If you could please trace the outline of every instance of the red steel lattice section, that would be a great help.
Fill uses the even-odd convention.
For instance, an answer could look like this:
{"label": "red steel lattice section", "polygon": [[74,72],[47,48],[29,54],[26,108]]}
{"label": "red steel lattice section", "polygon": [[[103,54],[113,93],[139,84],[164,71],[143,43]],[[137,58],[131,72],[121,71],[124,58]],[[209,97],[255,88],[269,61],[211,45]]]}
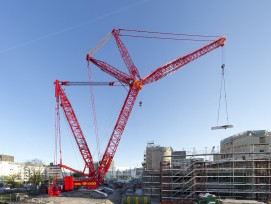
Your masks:
{"label": "red steel lattice section", "polygon": [[95,170],[92,156],[82,131],[79,123],[72,107],[67,97],[58,80],[55,81],[56,91],[56,96],[58,104],[60,98],[61,105],[64,111],[66,117],[71,129],[77,144],[86,166],[89,170],[89,174],[90,176],[94,176]]}
{"label": "red steel lattice section", "polygon": [[219,47],[224,45],[226,41],[226,37],[221,37],[205,46],[187,55],[178,58],[158,68],[146,77],[141,79],[139,72],[132,60],[127,49],[119,37],[122,29],[117,30],[113,28],[112,34],[115,39],[122,58],[128,69],[129,75],[103,61],[94,59],[91,54],[87,54],[87,61],[94,64],[104,72],[112,76],[124,85],[130,86],[130,89],[126,98],[115,126],[112,133],[99,167],[95,170],[93,160],[82,131],[78,122],[75,114],[69,101],[59,83],[59,81],[56,81],[56,97],[60,98],[62,107],[64,111],[73,133],[82,156],[90,173],[89,176],[98,180],[98,182],[102,182],[104,177],[110,166],[115,154],[124,130],[139,92],[144,85],[154,82],[178,70],[185,65],[193,61]]}

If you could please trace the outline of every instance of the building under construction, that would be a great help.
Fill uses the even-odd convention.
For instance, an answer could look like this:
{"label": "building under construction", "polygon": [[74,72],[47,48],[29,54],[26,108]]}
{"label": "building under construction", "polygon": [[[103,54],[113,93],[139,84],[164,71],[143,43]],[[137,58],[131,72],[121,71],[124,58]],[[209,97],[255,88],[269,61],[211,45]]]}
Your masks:
{"label": "building under construction", "polygon": [[268,201],[271,196],[271,169],[270,132],[263,130],[258,131],[247,131],[227,138],[221,141],[221,152],[201,153],[203,154],[192,153],[188,154],[184,151],[173,151],[172,148],[156,146],[152,143],[148,143],[145,156],[145,160],[143,164],[145,170],[143,174],[143,186],[145,194],[160,198],[161,201],[187,201],[195,199],[200,193],[210,193],[215,195],[220,198],[227,198]]}

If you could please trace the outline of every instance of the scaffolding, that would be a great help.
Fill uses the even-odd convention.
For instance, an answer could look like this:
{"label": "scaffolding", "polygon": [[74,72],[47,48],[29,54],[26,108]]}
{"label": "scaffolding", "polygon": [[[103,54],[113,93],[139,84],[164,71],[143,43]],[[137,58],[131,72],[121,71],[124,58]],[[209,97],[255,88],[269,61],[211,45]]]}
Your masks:
{"label": "scaffolding", "polygon": [[[186,159],[181,160],[178,164],[174,163],[165,163],[160,162],[160,170],[145,170],[143,173],[143,190],[144,194],[160,198],[160,201],[190,201],[196,198],[201,193],[211,193],[222,199],[227,198],[266,201],[271,197],[271,152],[242,153],[232,153],[231,158],[223,159],[220,158],[225,158],[225,154],[211,153],[213,154],[199,154],[187,155]],[[208,160],[206,158],[214,158]]]}

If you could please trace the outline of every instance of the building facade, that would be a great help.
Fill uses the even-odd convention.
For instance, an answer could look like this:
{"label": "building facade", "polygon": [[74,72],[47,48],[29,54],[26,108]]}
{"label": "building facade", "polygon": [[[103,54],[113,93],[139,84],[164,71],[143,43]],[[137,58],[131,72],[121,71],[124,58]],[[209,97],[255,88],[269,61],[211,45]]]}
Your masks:
{"label": "building facade", "polygon": [[4,176],[15,175],[21,175],[21,164],[13,162],[7,161],[0,161],[0,177]]}
{"label": "building facade", "polygon": [[[214,152],[214,146],[211,153],[204,153],[196,154],[194,153],[190,154],[180,151],[172,151],[170,162],[161,162],[160,169],[150,168],[147,161],[154,161],[149,158],[153,154],[145,155],[143,178],[142,177],[144,194],[154,197],[158,197],[162,202],[185,201],[190,201],[194,199],[201,193],[211,193],[221,198],[246,199],[266,201],[271,200],[271,140],[270,133],[266,130],[255,130],[242,132],[226,138],[221,141],[220,152]],[[210,157],[215,159],[206,159]],[[146,150],[146,153],[151,152]]]}
{"label": "building facade", "polygon": [[17,177],[17,181],[24,182],[28,182],[30,177],[38,173],[45,176],[45,172],[46,166],[42,164],[37,165],[25,164],[14,162],[14,156],[4,155],[0,155],[0,178],[2,178],[6,176],[16,175]]}
{"label": "building facade", "polygon": [[10,162],[14,162],[14,156],[0,154],[0,161]]}
{"label": "building facade", "polygon": [[143,167],[147,170],[159,170],[161,164],[171,163],[172,154],[173,150],[171,147],[162,147],[158,145],[156,145],[152,142],[147,143],[147,147],[144,156],[144,162],[142,163]]}
{"label": "building facade", "polygon": [[271,148],[271,133],[266,130],[255,130],[251,131],[248,131],[242,132],[226,138],[221,141],[220,144],[220,149],[221,149],[220,153],[222,154],[221,159],[231,159],[233,158],[233,153],[235,153],[234,156],[235,155],[234,159],[244,159],[249,155],[247,154],[241,154],[244,153],[254,153],[250,155],[249,154],[250,157],[254,156],[254,158],[264,157],[264,153],[266,152],[270,152]]}

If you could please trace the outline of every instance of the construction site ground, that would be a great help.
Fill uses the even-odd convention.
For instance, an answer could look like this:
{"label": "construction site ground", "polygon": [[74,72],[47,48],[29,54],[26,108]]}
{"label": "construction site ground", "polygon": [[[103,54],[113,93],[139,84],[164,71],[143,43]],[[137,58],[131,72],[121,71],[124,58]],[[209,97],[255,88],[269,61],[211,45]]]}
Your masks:
{"label": "construction site ground", "polygon": [[121,203],[121,198],[120,194],[118,190],[116,190],[113,194],[109,195],[108,198],[95,199],[95,198],[90,197],[90,195],[83,192],[78,191],[74,191],[70,192],[69,193],[65,192],[60,196],[50,197],[49,196],[45,194],[32,198],[27,198],[20,201],[15,202],[13,203],[20,204],[27,204],[25,203],[34,204],[114,204]]}
{"label": "construction site ground", "polygon": [[[25,203],[32,204],[121,204],[122,202],[122,197],[120,194],[120,189],[116,189],[113,193],[106,198],[95,198],[91,197],[88,193],[82,191],[78,191],[64,192],[59,196],[50,197],[46,194],[44,194],[34,197],[24,197],[23,194],[21,198],[16,201],[12,200],[4,202],[0,198],[0,204],[2,203],[7,204],[27,204]],[[266,202],[261,202],[253,200],[245,200],[225,199],[221,199],[222,203],[223,204],[263,204]],[[191,204],[194,202],[190,201],[184,202],[179,201],[164,201],[160,202],[159,199],[152,199],[151,204],[161,204],[159,203],[166,204]]]}

